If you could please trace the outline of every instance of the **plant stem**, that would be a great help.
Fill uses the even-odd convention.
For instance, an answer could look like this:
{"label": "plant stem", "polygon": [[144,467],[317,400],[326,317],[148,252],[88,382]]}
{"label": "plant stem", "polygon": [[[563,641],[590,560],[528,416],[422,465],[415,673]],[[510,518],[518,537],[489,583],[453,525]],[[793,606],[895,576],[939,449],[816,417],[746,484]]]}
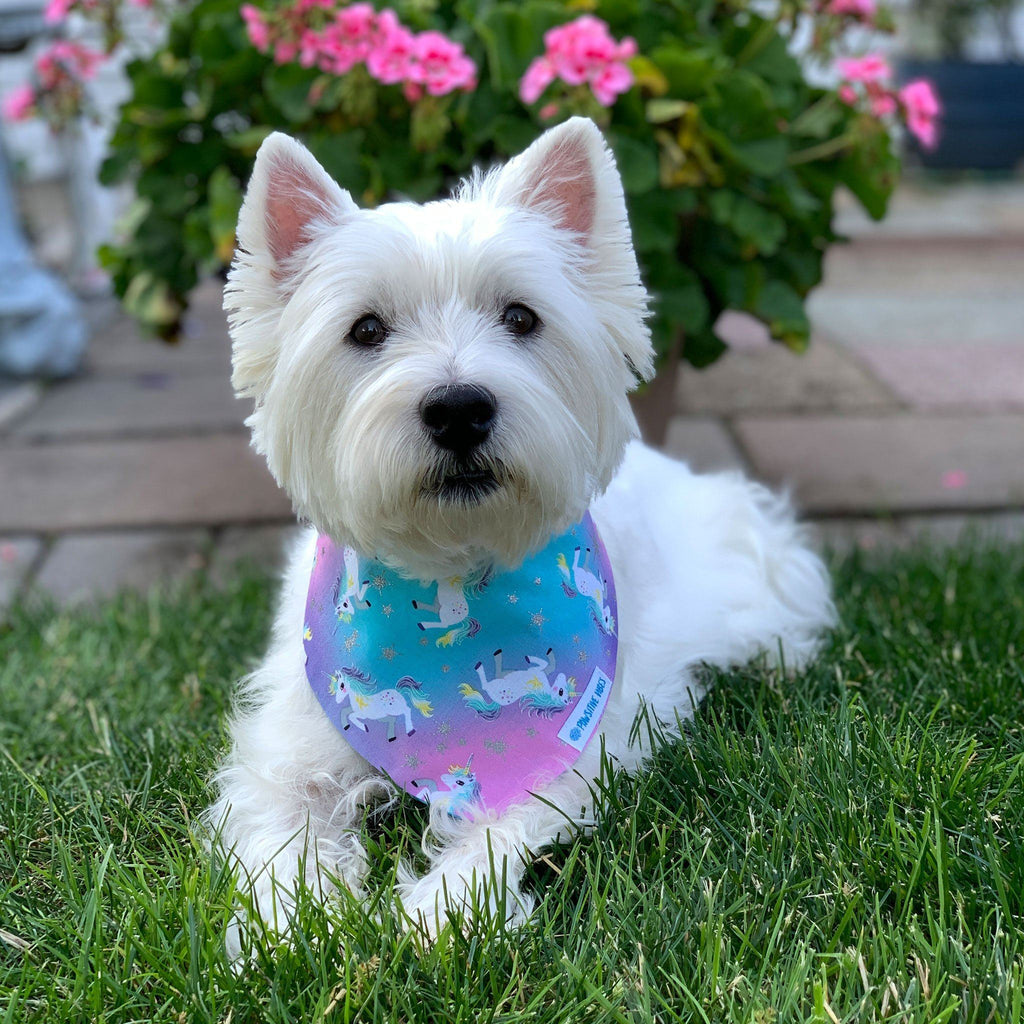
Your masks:
{"label": "plant stem", "polygon": [[856,140],[852,133],[845,134],[792,154],[789,158],[788,162],[790,166],[794,166],[819,160],[838,154],[853,144]]}

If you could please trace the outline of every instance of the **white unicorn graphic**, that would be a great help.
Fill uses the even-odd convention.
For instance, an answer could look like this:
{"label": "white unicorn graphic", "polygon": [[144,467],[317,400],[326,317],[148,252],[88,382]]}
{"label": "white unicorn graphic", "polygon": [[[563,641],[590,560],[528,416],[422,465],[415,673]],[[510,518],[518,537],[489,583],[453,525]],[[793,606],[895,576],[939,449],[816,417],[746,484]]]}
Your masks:
{"label": "white unicorn graphic", "polygon": [[496,718],[503,707],[518,702],[540,715],[549,717],[563,710],[576,695],[574,689],[575,677],[567,679],[564,673],[559,673],[552,683],[547,673],[555,673],[555,657],[552,650],[548,650],[545,658],[526,656],[527,668],[503,673],[502,664],[502,649],[494,651],[495,677],[488,680],[482,661],[474,666],[483,690],[491,700],[465,682],[459,688],[467,706],[486,719]]}
{"label": "white unicorn graphic", "polygon": [[[344,729],[354,726],[366,734],[370,729],[364,719],[380,720],[387,719],[388,741],[393,742],[396,737],[396,719],[404,719],[406,737],[415,734],[410,704],[401,690],[421,691],[421,684],[408,675],[398,680],[396,687],[379,691],[369,675],[351,667],[344,667],[330,674],[329,691],[340,705],[349,702],[350,709]],[[426,696],[414,697],[409,698],[413,707],[424,717],[432,717],[433,708]]]}
{"label": "white unicorn graphic", "polygon": [[418,611],[428,611],[437,616],[438,621],[421,620],[417,624],[421,630],[443,629],[447,631],[435,641],[437,647],[447,647],[460,643],[464,638],[477,636],[481,627],[479,621],[469,616],[469,603],[467,595],[475,597],[484,591],[494,571],[489,568],[481,573],[465,578],[457,576],[435,581],[437,587],[435,599],[431,604],[413,600],[413,607]]}
{"label": "white unicorn graphic", "polygon": [[[343,546],[343,553],[345,573],[339,576],[332,591],[332,598],[339,621],[350,622],[355,611],[370,608],[370,602],[363,600],[370,580],[359,581],[359,561],[357,552],[349,546]],[[341,588],[344,581],[344,589]]]}
{"label": "white unicorn graphic", "polygon": [[591,611],[595,621],[601,630],[608,635],[614,635],[616,626],[610,607],[603,602],[608,591],[607,583],[601,575],[599,569],[595,570],[590,567],[591,549],[587,548],[582,564],[580,560],[581,548],[576,547],[571,570],[564,555],[558,554],[558,566],[565,579],[562,585],[563,590],[568,597],[575,597],[578,593],[594,603]]}
{"label": "white unicorn graphic", "polygon": [[441,775],[440,781],[447,788],[441,789],[435,781],[429,778],[412,780],[410,784],[418,790],[415,794],[419,799],[432,802],[438,797],[449,797],[448,812],[451,817],[458,817],[458,809],[474,802],[480,794],[480,786],[475,774],[471,769],[473,758],[471,754],[465,765],[451,764],[448,772]]}

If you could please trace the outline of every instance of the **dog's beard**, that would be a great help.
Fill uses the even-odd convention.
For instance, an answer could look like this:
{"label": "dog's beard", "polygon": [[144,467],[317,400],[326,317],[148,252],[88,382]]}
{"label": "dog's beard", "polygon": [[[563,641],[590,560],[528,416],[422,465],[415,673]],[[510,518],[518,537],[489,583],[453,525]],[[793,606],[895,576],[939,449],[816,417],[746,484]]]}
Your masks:
{"label": "dog's beard", "polygon": [[491,495],[512,482],[513,475],[500,459],[481,453],[467,458],[443,457],[423,476],[419,490],[421,498],[449,505],[469,507],[482,503]]}

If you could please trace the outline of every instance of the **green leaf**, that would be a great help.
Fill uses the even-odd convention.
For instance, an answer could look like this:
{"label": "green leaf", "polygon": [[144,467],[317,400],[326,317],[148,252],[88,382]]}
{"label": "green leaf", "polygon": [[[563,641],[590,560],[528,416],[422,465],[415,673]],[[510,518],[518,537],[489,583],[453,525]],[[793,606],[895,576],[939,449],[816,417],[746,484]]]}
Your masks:
{"label": "green leaf", "polygon": [[639,195],[649,192],[658,184],[659,172],[657,146],[651,141],[643,142],[632,138],[609,133],[609,139],[622,180],[625,192],[631,195]]}
{"label": "green leaf", "polygon": [[686,100],[696,100],[707,94],[709,85],[724,66],[723,56],[712,51],[688,49],[676,44],[656,48],[649,56],[665,76],[669,84],[671,97]]}
{"label": "green leaf", "polygon": [[684,334],[682,355],[683,359],[698,369],[704,368],[715,362],[726,352],[728,347],[711,328]]}
{"label": "green leaf", "polygon": [[801,297],[788,285],[781,280],[771,279],[764,284],[752,311],[765,322],[774,338],[799,351],[805,348],[810,335],[810,326]]}
{"label": "green leaf", "polygon": [[[357,129],[339,134],[327,133],[322,132],[310,135],[306,141],[309,149],[326,170],[342,187],[358,196],[366,189],[369,179],[362,158],[364,147],[365,132]],[[399,187],[399,183],[395,182],[394,187]]]}
{"label": "green leaf", "polygon": [[294,64],[284,64],[271,67],[263,77],[263,87],[267,97],[272,101],[288,121],[300,124],[307,122],[312,116],[309,94],[316,72],[302,68]]}
{"label": "green leaf", "polygon": [[209,231],[215,255],[222,265],[230,263],[235,245],[235,232],[243,197],[238,182],[227,167],[220,166],[211,175],[208,189],[209,209]]}
{"label": "green leaf", "polygon": [[648,267],[647,285],[654,299],[653,305],[656,315],[681,327],[688,333],[701,331],[707,326],[710,308],[700,279],[691,269],[671,259],[660,258]]}

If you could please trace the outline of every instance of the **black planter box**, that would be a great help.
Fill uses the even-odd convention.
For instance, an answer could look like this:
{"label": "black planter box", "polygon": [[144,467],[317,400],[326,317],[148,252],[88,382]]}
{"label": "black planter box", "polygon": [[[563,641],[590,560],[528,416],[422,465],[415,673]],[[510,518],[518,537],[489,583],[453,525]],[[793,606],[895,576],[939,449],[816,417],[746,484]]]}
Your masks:
{"label": "black planter box", "polygon": [[899,73],[903,83],[918,78],[928,78],[935,85],[944,106],[938,148],[928,151],[913,140],[912,145],[926,168],[946,169],[1013,170],[1024,158],[1024,63],[975,63],[963,61],[930,61],[906,59],[900,62]]}

